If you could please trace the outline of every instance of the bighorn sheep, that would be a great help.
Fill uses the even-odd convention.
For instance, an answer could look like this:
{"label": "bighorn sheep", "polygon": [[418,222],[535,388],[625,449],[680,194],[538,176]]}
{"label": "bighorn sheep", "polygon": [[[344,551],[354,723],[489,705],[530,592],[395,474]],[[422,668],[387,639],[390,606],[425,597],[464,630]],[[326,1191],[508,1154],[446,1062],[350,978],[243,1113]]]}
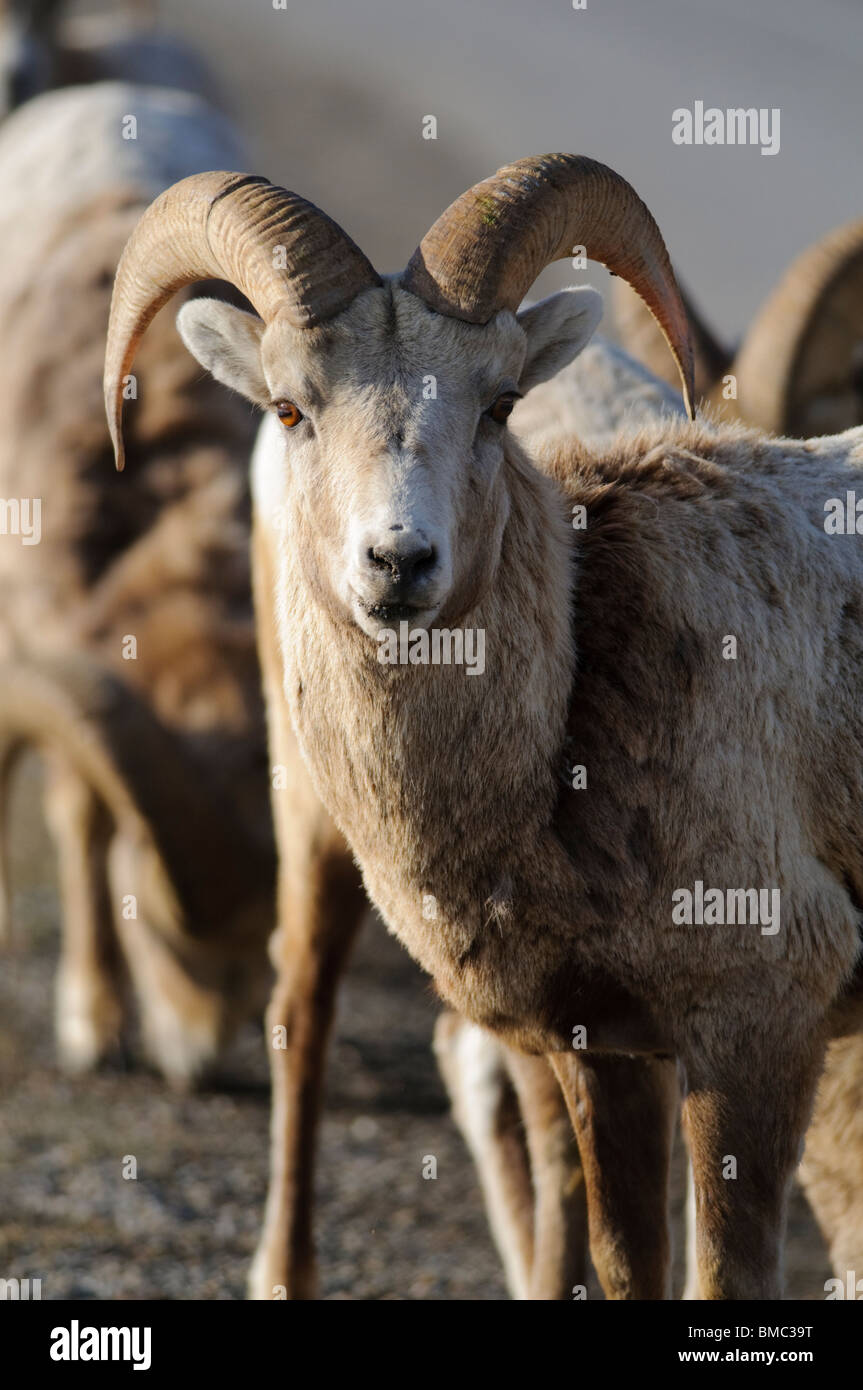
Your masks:
{"label": "bighorn sheep", "polygon": [[[863,423],[863,221],[858,220],[829,232],[794,261],[756,315],[735,354],[719,341],[687,299],[687,309],[696,349],[696,392],[726,418],[738,418],[772,433],[786,433],[803,437],[838,432]],[[615,315],[623,344],[661,378],[672,382],[673,364],[655,325],[630,287],[616,281],[613,296]],[[725,387],[725,377],[733,376],[736,395]]]}
{"label": "bighorn sheep", "polygon": [[[863,596],[863,570],[846,541],[824,532],[824,500],[863,479],[860,432],[804,443],[688,421],[646,429],[595,458],[572,443],[540,474],[505,429],[516,396],[576,354],[596,325],[598,296],[586,291],[560,294],[515,317],[520,300],[542,267],[580,244],[641,292],[670,340],[690,411],[695,388],[685,314],[657,226],[628,183],[580,156],[547,156],[510,166],[459,198],[426,235],[403,275],[384,281],[342,231],[312,205],[255,177],[215,173],[183,181],[154,202],[132,235],[118,267],[106,352],[105,397],[119,466],[122,383],[150,318],[182,284],[216,275],[235,283],[261,317],[201,299],[181,310],[180,333],[210,372],[268,410],[253,457],[255,599],[270,648],[268,720],[275,747],[293,725],[319,794],[352,845],[372,899],[454,1008],[523,1050],[549,1055],[566,1093],[586,1170],[594,1261],[610,1297],[662,1297],[668,1289],[666,1178],[679,1063],[696,1184],[699,1282],[705,1298],[777,1297],[785,1204],[830,1034],[859,1027],[861,858],[856,625]],[[485,678],[427,660],[431,630],[485,633]],[[636,1115],[644,1133],[638,1183],[620,1157]],[[735,919],[713,931],[684,921],[706,884],[712,921]],[[409,626],[410,661],[392,663],[392,624]],[[587,789],[573,791],[571,767],[586,769]]]}
{"label": "bighorn sheep", "polygon": [[[252,438],[248,410],[202,380],[166,318],[157,321],[137,378],[134,498],[119,490],[100,464],[111,446],[97,401],[112,270],[131,226],[160,187],[201,164],[240,159],[228,124],[191,97],[112,84],[36,98],[0,129],[0,174],[8,193],[0,214],[0,299],[6,327],[0,389],[0,491],[44,500],[44,535],[32,549],[10,534],[0,544],[0,812],[18,751],[34,744],[43,752],[48,776],[45,810],[58,846],[63,930],[56,1014],[60,1055],[73,1068],[92,1066],[115,1042],[124,1027],[123,971],[131,973],[149,1052],[168,1077],[183,1085],[198,1078],[240,1021],[262,1007],[269,976],[265,946],[273,915],[262,717],[248,584],[245,469]],[[294,1028],[278,1068],[273,1195],[264,1239],[281,1281],[294,1293],[310,1292],[313,1147],[327,1032],[342,962],[367,905],[350,852],[318,801],[296,746],[282,751],[288,790],[274,794],[278,815],[293,826],[292,886],[284,889],[296,922]],[[515,1288],[565,1288],[579,1276],[580,1257],[557,1249],[571,1203],[567,1154],[556,1125],[538,1114],[534,1086],[525,1123],[538,1187],[538,1243],[551,1253],[512,1272]],[[0,934],[10,930],[5,835],[0,832]],[[460,1052],[443,1070],[457,1097],[463,1097],[476,1067],[460,1079]],[[121,139],[124,116],[138,120],[140,140]],[[313,976],[314,961],[333,966],[324,989]],[[138,642],[135,660],[122,657],[127,635]],[[491,1101],[509,1115],[508,1093]]]}
{"label": "bighorn sheep", "polygon": [[[160,187],[207,163],[241,158],[228,123],[193,96],[110,83],[45,95],[24,106],[0,127],[2,371],[0,375],[0,491],[4,499],[40,499],[43,535],[33,546],[11,533],[0,538],[0,795],[4,796],[14,754],[23,744],[36,743],[48,754],[48,820],[58,842],[64,920],[56,1013],[60,1050],[70,1066],[91,1066],[116,1040],[122,1020],[118,946],[132,976],[149,1051],[165,1073],[181,1083],[198,1077],[238,1022],[262,1009],[269,981],[265,944],[272,920],[274,861],[267,801],[266,749],[249,582],[246,466],[252,430],[246,408],[201,380],[167,318],[140,366],[133,447],[137,461],[134,503],[103,478],[110,444],[98,404],[102,347],[114,265],[132,226]],[[142,138],[123,140],[124,120],[132,113]],[[8,888],[0,880],[0,918],[8,920]]]}

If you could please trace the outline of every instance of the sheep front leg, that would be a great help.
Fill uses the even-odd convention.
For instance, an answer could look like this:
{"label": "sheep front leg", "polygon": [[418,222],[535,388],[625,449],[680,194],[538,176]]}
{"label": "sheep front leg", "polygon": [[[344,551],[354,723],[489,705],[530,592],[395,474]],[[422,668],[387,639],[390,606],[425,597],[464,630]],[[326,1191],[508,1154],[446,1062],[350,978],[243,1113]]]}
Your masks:
{"label": "sheep front leg", "polygon": [[668,1216],[668,1189],[671,1151],[678,1099],[676,1068],[669,1059],[580,1053],[552,1055],[550,1059],[559,1079],[576,1133],[585,1175],[591,1257],[608,1300],[658,1300],[670,1297],[670,1240]]}
{"label": "sheep front leg", "polygon": [[[686,1075],[686,1095],[683,1113],[692,1162],[695,1188],[697,1278],[701,1298],[711,1300],[776,1300],[782,1297],[781,1260],[789,1190],[801,1152],[823,1054],[822,1045],[806,1046],[802,1041],[813,1031],[798,1019],[785,1019],[781,1038],[774,1037],[770,1046],[751,1026],[736,1033],[735,1046],[719,1056],[683,1058]],[[734,1038],[734,1025],[725,1019],[723,1027]]]}
{"label": "sheep front leg", "polygon": [[329,1034],[339,980],[367,904],[360,877],[350,854],[321,806],[310,803],[296,782],[285,795],[292,803],[281,812],[277,803],[277,827],[282,847],[278,903],[279,925],[270,947],[277,978],[267,1017],[267,1038],[272,1080],[270,1185],[262,1234],[250,1275],[249,1296],[260,1299],[310,1299],[316,1292],[312,1226],[315,1146]]}
{"label": "sheep front leg", "polygon": [[338,983],[367,904],[360,876],[344,840],[317,798],[284,706],[282,666],[271,609],[276,573],[272,533],[256,518],[253,539],[253,574],[260,657],[268,719],[269,754],[273,768],[272,804],[279,860],[277,915],[279,923],[269,946],[277,977],[267,1016],[267,1039],[272,1083],[270,1183],[262,1232],[249,1277],[249,1297],[267,1300],[276,1298],[307,1299],[314,1297],[315,1275],[312,1227],[315,1147],[328,1040]]}
{"label": "sheep front leg", "polygon": [[121,972],[110,903],[107,862],[111,826],[106,811],[86,781],[58,754],[46,758],[46,779],[44,799],[46,822],[57,847],[62,930],[61,951],[56,990],[56,1033],[61,1060],[70,1069],[80,1071],[93,1067],[119,1042],[123,1020]]}

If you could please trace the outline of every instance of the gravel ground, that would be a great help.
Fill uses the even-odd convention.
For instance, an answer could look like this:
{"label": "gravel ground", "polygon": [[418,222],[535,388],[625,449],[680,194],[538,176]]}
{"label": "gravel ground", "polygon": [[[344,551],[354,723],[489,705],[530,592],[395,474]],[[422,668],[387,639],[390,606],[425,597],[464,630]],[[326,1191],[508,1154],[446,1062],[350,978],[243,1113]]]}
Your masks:
{"label": "gravel ground", "polygon": [[[268,1102],[266,1064],[261,1034],[252,1028],[239,1039],[218,1086],[193,1096],[177,1096],[132,1058],[129,1069],[80,1078],[63,1077],[54,1064],[51,1011],[58,922],[50,852],[38,818],[35,767],[24,767],[14,803],[17,946],[0,963],[0,1157],[4,1179],[0,1196],[0,1274],[41,1279],[44,1299],[237,1299],[243,1297],[246,1271],[254,1247],[266,1188]],[[488,1231],[471,1162],[450,1117],[429,1044],[437,1007],[426,980],[376,920],[369,918],[345,984],[331,1059],[319,1172],[318,1231],[322,1297],[330,1299],[504,1299],[506,1292]],[[795,1197],[789,1234],[788,1295],[795,1298],[820,1298],[829,1272],[819,1236],[802,1198]],[[681,1283],[682,1164],[678,1153],[674,1181],[676,1280]],[[422,1179],[422,1158],[437,1156],[437,1180]],[[127,1154],[138,1160],[135,1182],[121,1176]],[[594,1280],[588,1297],[601,1297]]]}

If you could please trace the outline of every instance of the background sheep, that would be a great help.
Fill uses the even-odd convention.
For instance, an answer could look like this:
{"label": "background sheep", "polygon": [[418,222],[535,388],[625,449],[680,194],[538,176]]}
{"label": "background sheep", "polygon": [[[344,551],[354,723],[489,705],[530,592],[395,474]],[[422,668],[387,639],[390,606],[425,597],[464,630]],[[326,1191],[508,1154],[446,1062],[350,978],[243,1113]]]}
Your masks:
{"label": "background sheep", "polygon": [[[51,825],[57,837],[67,914],[58,987],[57,1036],[67,1064],[88,1067],[117,1042],[121,1019],[117,936],[138,997],[148,1048],[166,1074],[181,1082],[196,1078],[242,1019],[260,1007],[268,973],[263,949],[271,917],[272,865],[263,730],[249,592],[244,455],[250,440],[249,412],[200,381],[168,320],[154,326],[157,338],[137,380],[135,507],[113,486],[104,469],[108,441],[97,410],[101,327],[107,316],[113,261],[148,199],[180,170],[238,160],[237,144],[227,123],[192,95],[110,83],[44,95],[26,106],[0,128],[0,177],[7,192],[0,210],[2,344],[0,490],[5,498],[42,498],[44,538],[39,545],[0,546],[0,652],[7,669],[35,666],[43,707],[53,681],[59,711],[39,741],[49,750]],[[127,807],[104,798],[60,730],[74,723],[76,709],[125,778]],[[3,683],[5,776],[21,743],[20,681]],[[159,759],[139,757],[148,724],[163,751]],[[94,671],[83,688],[78,667],[85,653]],[[131,116],[139,138],[122,138]],[[64,676],[64,660],[77,662],[75,676]]]}
{"label": "background sheep", "polygon": [[[863,422],[863,223],[858,220],[835,229],[799,255],[761,306],[735,352],[719,341],[687,299],[687,308],[696,350],[696,391],[725,419],[739,418],[770,432],[804,437],[840,432]],[[623,344],[659,376],[673,386],[673,364],[657,329],[631,289],[618,280],[614,286],[614,313]]]}

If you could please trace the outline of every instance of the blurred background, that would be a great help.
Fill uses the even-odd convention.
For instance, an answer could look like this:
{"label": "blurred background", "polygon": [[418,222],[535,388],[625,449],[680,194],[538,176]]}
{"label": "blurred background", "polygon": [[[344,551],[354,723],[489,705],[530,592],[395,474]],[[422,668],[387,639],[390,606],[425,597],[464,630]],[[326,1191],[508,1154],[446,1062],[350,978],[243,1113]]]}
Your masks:
{"label": "blurred background", "polygon": [[[838,223],[860,215],[861,150],[859,72],[863,46],[863,6],[851,0],[587,0],[586,10],[574,11],[570,0],[360,0],[287,0],[286,11],[274,11],[269,0],[230,4],[220,0],[181,0],[164,8],[165,22],[205,53],[252,142],[263,173],[317,201],[353,235],[379,269],[396,270],[440,211],[467,186],[523,155],[559,150],[587,154],[611,165],[633,183],[659,221],[676,267],[719,332],[736,336],[792,257]],[[670,113],[697,100],[720,107],[780,108],[782,146],[777,156],[762,156],[757,148],[674,146]],[[564,264],[537,283],[548,292],[569,282]],[[422,139],[422,116],[436,115],[438,140]]]}
{"label": "blurred background", "polygon": [[[556,150],[586,153],[613,166],[636,186],[660,223],[674,262],[708,321],[728,339],[737,336],[791,259],[827,230],[861,213],[860,66],[863,49],[863,6],[850,0],[589,0],[582,11],[566,0],[289,0],[283,11],[267,0],[175,0],[132,8],[189,44],[210,68],[216,94],[247,140],[256,170],[314,200],[344,226],[381,271],[399,268],[440,211],[468,186],[521,155]],[[258,1231],[267,1177],[268,1075],[260,1032],[245,1030],[218,1086],[181,1098],[141,1066],[72,1080],[55,1069],[51,999],[59,917],[51,852],[38,809],[38,769],[32,759],[20,770],[14,797],[13,874],[18,945],[0,964],[0,1155],[4,1172],[0,1205],[0,1270],[41,1278],[45,1298],[239,1298]],[[341,998],[322,1137],[318,1228],[323,1297],[375,1299],[494,1299],[506,1296],[470,1161],[451,1122],[429,1047],[436,1006],[427,982],[377,923],[368,923]],[[700,99],[707,105],[780,108],[781,149],[771,158],[750,147],[679,147],[671,142],[672,111]],[[814,1224],[799,1196],[793,1208],[787,1265],[789,1297],[819,1298],[830,1271]],[[547,292],[573,281],[565,263],[546,271],[537,289]],[[674,1196],[680,1278],[681,1163],[678,1155]],[[138,1182],[123,1182],[118,1157],[138,1156]],[[422,1158],[438,1157],[438,1180],[422,1180]],[[426,116],[436,117],[437,139],[422,138]],[[608,277],[592,267],[587,277],[602,288]],[[99,5],[79,5],[70,14],[99,13]]]}

